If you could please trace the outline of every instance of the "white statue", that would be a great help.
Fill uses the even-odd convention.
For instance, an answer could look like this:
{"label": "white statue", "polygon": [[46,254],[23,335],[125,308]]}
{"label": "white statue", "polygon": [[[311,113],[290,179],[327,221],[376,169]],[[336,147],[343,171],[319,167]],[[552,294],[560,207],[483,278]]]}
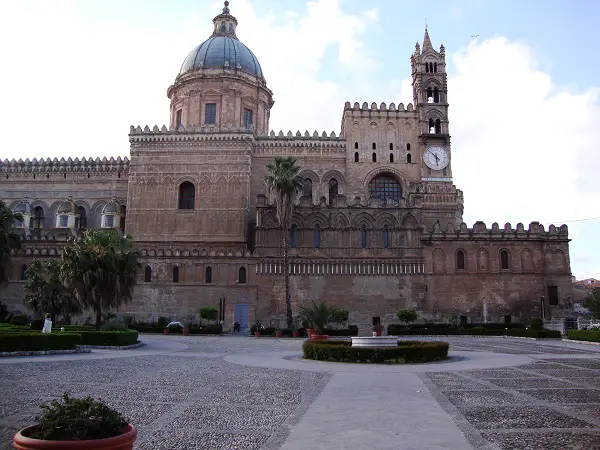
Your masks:
{"label": "white statue", "polygon": [[50,314],[46,314],[44,323],[42,331],[42,333],[51,333],[52,329],[52,323],[51,316]]}

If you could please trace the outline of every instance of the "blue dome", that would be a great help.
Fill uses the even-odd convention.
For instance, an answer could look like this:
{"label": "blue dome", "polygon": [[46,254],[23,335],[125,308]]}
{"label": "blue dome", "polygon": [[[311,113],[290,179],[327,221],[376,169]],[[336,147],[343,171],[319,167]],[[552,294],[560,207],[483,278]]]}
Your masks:
{"label": "blue dome", "polygon": [[240,70],[252,75],[263,78],[262,69],[255,55],[241,42],[238,39],[223,35],[213,35],[203,43],[191,51],[185,60],[180,71],[180,75],[192,70],[199,69],[227,68]]}

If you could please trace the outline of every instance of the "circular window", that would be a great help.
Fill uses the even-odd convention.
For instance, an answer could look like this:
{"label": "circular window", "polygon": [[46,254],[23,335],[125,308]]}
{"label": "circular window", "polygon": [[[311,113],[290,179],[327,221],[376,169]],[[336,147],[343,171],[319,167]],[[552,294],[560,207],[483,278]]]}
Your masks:
{"label": "circular window", "polygon": [[371,180],[368,187],[369,189],[369,195],[372,197],[376,197],[384,201],[388,199],[392,199],[395,201],[399,201],[402,191],[400,183],[392,176],[388,175],[383,175],[375,177]]}

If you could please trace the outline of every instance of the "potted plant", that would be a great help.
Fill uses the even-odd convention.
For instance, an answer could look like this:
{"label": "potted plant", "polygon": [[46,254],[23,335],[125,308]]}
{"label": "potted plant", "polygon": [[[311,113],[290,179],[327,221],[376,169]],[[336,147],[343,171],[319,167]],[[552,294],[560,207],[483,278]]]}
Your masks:
{"label": "potted plant", "polygon": [[373,326],[373,335],[376,336],[381,336],[384,329],[383,325],[379,324],[377,324]]}
{"label": "potted plant", "polygon": [[318,303],[314,302],[311,308],[300,307],[301,312],[300,316],[310,324],[311,328],[306,329],[309,339],[320,339],[318,340],[328,339],[328,336],[323,333],[330,320],[331,316],[330,309],[325,302]]}
{"label": "potted plant", "polygon": [[283,332],[280,330],[282,329],[276,328],[275,333],[275,337],[277,338],[281,338],[283,336]]}
{"label": "potted plant", "polygon": [[14,448],[25,450],[61,450],[65,449],[128,450],[133,449],[133,445],[137,437],[137,430],[121,414],[104,403],[100,398],[96,400],[89,396],[82,398],[71,398],[64,392],[61,402],[53,399],[48,405],[42,405],[42,414],[37,424],[23,429],[13,437]]}

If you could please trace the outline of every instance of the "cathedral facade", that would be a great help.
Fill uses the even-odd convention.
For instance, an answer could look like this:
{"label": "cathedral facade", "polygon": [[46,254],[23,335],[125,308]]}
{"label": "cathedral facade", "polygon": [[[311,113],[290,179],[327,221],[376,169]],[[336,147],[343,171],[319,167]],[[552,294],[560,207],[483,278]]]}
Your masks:
{"label": "cathedral facade", "polygon": [[202,306],[216,306],[227,329],[236,321],[242,324],[284,322],[285,312],[281,239],[273,205],[265,191],[266,166],[277,156],[297,157],[304,185],[295,202],[290,238],[290,281],[294,315],[299,307],[320,300],[350,310],[350,321],[363,329],[377,322],[391,323],[400,308],[415,308],[424,319],[442,320],[453,314],[470,321],[518,320],[562,314],[571,302],[571,280],[567,226],[545,228],[538,222],[486,226],[482,221],[468,227],[463,221],[463,195],[453,181],[445,48],[435,49],[426,30],[422,46],[418,42],[410,58],[413,92],[412,104],[345,103],[340,133],[269,132],[269,120],[274,101],[257,58],[237,37],[237,21],[226,4],[222,13],[214,18],[214,34],[189,53],[167,94],[170,100],[170,126],[130,127],[130,159],[4,160],[0,167],[0,199],[24,215],[23,223],[16,224],[23,236],[22,250],[13,256],[12,278],[0,292],[12,309],[22,309],[24,271],[33,259],[58,258],[67,238],[93,228],[116,228],[132,236],[143,257],[133,301],[118,312],[148,321],[164,315],[182,321],[194,317]]}

